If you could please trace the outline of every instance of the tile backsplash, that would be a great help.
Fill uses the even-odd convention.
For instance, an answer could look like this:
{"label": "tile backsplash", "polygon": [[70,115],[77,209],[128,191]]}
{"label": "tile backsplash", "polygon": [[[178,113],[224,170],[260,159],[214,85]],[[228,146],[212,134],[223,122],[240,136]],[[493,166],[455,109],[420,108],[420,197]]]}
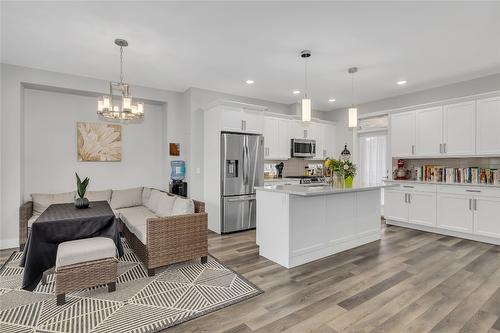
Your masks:
{"label": "tile backsplash", "polygon": [[318,169],[320,169],[322,165],[322,161],[304,159],[292,158],[285,161],[271,161],[265,160],[265,169],[274,171],[274,165],[283,162],[284,164],[283,173],[283,177],[294,176],[300,176],[304,175],[304,170],[307,165],[311,168],[315,168],[318,172],[322,172]]}

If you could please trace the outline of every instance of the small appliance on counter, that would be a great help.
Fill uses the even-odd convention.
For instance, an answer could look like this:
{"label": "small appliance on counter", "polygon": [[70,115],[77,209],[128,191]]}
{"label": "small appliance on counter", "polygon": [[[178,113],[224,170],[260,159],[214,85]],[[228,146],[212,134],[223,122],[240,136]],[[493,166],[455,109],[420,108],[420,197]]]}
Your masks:
{"label": "small appliance on counter", "polygon": [[175,160],[171,162],[171,181],[169,185],[169,192],[175,194],[185,197],[187,197],[187,183],[183,181],[185,177],[185,162],[181,160]]}
{"label": "small appliance on counter", "polygon": [[284,168],[284,164],[285,163],[281,162],[275,165],[277,178],[282,178],[283,168]]}
{"label": "small appliance on counter", "polygon": [[396,180],[406,180],[410,179],[411,174],[409,170],[406,168],[405,167],[405,162],[403,159],[399,159],[397,162],[398,168],[393,171],[393,179]]}

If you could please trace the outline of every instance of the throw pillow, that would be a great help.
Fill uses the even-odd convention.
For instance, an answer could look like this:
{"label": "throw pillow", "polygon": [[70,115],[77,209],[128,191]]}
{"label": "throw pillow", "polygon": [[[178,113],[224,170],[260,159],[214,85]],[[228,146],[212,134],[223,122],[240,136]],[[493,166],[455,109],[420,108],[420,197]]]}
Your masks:
{"label": "throw pillow", "polygon": [[158,203],[158,207],[156,211],[155,212],[158,216],[163,217],[167,217],[172,215],[172,211],[176,198],[165,193],[161,193],[161,195]]}
{"label": "throw pillow", "polygon": [[194,213],[194,204],[193,200],[181,198],[177,196],[175,202],[173,206],[171,216],[177,215],[192,214]]}
{"label": "throw pillow", "polygon": [[154,189],[152,189],[151,194],[149,197],[149,198],[145,205],[148,209],[154,212],[158,209],[158,206],[159,200],[162,194],[162,192],[158,190]]}
{"label": "throw pillow", "polygon": [[142,206],[142,193],[143,187],[136,187],[138,188],[133,188],[122,190],[114,190],[112,193],[110,205],[113,209],[116,209],[137,206]]}

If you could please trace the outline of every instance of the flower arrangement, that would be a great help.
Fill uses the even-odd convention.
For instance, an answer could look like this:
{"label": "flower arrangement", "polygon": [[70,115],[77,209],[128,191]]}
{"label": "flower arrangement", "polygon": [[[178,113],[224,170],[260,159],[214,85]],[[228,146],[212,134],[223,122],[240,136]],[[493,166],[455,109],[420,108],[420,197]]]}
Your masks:
{"label": "flower arrangement", "polygon": [[332,178],[332,184],[333,182],[333,176],[336,175],[341,178],[344,183],[345,187],[351,187],[354,176],[355,177],[357,170],[355,165],[351,161],[347,160],[339,160],[327,158],[324,163],[325,167],[330,170]]}

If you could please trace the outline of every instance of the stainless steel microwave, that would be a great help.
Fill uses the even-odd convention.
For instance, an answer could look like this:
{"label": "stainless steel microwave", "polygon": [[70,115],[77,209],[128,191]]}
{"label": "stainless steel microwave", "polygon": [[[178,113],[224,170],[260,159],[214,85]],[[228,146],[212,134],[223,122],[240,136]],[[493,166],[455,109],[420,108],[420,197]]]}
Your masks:
{"label": "stainless steel microwave", "polygon": [[293,157],[306,158],[311,158],[315,157],[316,153],[316,142],[315,140],[303,139],[291,139],[291,156]]}

